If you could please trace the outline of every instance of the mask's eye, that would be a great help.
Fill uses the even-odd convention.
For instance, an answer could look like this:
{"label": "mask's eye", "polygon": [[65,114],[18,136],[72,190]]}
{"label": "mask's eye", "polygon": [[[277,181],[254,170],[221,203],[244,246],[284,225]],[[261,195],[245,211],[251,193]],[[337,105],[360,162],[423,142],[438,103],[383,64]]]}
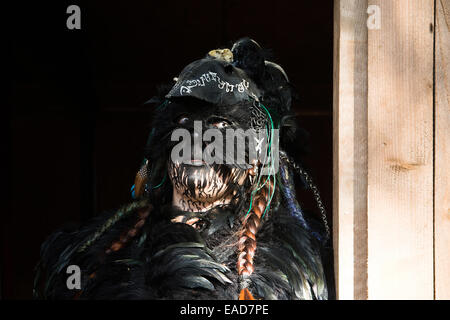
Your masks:
{"label": "mask's eye", "polygon": [[211,124],[215,127],[219,129],[222,129],[231,125],[231,122],[228,121],[224,119],[220,119],[220,120],[215,121]]}
{"label": "mask's eye", "polygon": [[186,124],[189,120],[189,118],[185,115],[181,115],[183,116],[179,116],[176,121],[176,123],[181,124]]}

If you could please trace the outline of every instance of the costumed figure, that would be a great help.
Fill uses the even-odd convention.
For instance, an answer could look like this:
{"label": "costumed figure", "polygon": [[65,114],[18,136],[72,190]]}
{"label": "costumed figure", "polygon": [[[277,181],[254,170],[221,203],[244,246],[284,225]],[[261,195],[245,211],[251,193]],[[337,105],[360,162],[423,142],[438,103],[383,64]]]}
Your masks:
{"label": "costumed figure", "polygon": [[[268,60],[264,50],[253,40],[245,38],[236,42],[231,49],[212,50],[207,56],[188,65],[175,80],[175,84],[150,102],[155,104],[152,127],[145,150],[145,157],[132,189],[133,201],[116,211],[102,215],[75,230],[60,230],[51,235],[42,246],[41,257],[36,273],[34,294],[37,298],[54,299],[327,299],[328,295],[321,254],[322,249],[329,239],[329,230],[323,205],[316,187],[296,158],[302,144],[291,107],[293,91],[286,74],[280,66]],[[253,146],[244,144],[244,164],[237,161],[212,162],[197,158],[195,153],[205,154],[211,146],[224,146],[223,154],[217,147],[210,155],[215,159],[224,158],[235,160],[239,143],[226,138],[229,132],[256,132]],[[312,190],[322,216],[322,222],[306,215],[296,199],[294,179]],[[81,287],[75,290],[67,288],[67,268],[70,264],[81,268]],[[216,140],[208,139],[197,130],[199,125],[204,129],[217,133]],[[188,139],[182,144],[173,137],[176,132],[188,132]],[[183,161],[173,159],[175,147],[175,154],[182,155]]]}

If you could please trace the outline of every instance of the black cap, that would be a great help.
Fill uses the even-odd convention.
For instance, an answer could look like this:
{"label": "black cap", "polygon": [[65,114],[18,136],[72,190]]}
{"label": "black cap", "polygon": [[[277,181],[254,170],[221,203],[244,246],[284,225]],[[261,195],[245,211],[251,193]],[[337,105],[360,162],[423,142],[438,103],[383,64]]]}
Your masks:
{"label": "black cap", "polygon": [[203,100],[216,105],[232,105],[246,101],[259,101],[261,98],[261,92],[253,80],[248,76],[244,70],[236,67],[231,63],[225,60],[208,56],[208,57],[195,61],[185,67],[179,76],[176,83],[166,96],[166,98],[193,97]]}

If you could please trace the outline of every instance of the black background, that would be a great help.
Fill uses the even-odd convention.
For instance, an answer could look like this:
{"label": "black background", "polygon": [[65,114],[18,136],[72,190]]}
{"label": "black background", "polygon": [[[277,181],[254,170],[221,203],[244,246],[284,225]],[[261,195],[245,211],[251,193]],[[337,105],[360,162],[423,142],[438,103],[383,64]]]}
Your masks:
{"label": "black background", "polygon": [[[142,104],[154,95],[159,84],[170,82],[186,64],[204,56],[211,49],[227,47],[242,36],[250,36],[262,46],[273,50],[275,61],[283,66],[301,98],[294,106],[300,124],[311,134],[311,151],[305,162],[321,190],[331,220],[332,174],[332,73],[333,51],[333,1],[275,1],[271,0],[245,1],[228,0],[212,1],[143,1],[139,2],[69,1],[29,3],[19,2],[4,10],[7,35],[6,41],[10,55],[5,64],[8,86],[7,107],[3,108],[2,127],[2,159],[8,163],[2,179],[6,187],[6,198],[2,206],[1,297],[9,299],[27,299],[32,297],[33,269],[38,259],[40,245],[51,232],[69,221],[80,222],[104,211],[116,208],[131,200],[129,191],[142,158],[151,118],[151,108]],[[66,26],[67,8],[72,3],[81,7],[81,30],[68,30]],[[300,201],[305,208],[316,210],[311,195],[298,190]]]}

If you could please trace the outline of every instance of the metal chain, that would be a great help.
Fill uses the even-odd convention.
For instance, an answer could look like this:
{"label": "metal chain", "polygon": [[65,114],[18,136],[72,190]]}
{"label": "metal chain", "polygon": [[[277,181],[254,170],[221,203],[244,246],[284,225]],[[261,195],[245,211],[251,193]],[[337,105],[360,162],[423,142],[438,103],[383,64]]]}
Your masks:
{"label": "metal chain", "polygon": [[325,243],[330,237],[330,229],[328,223],[327,215],[325,207],[322,200],[318,189],[311,177],[307,172],[293,161],[286,155],[282,155],[286,160],[294,169],[297,173],[305,179],[309,187],[312,191],[318,208],[320,212],[322,221],[324,225],[326,233],[326,238]]}

